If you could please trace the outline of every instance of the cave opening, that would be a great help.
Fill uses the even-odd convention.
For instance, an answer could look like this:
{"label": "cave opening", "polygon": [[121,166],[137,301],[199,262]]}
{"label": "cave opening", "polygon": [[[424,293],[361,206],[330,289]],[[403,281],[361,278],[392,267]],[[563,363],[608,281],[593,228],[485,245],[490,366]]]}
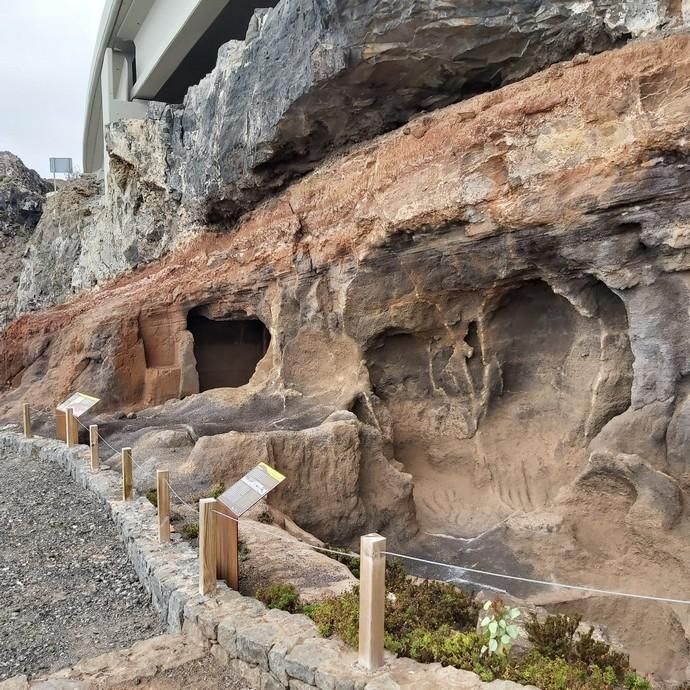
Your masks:
{"label": "cave opening", "polygon": [[236,388],[247,384],[252,377],[259,362],[267,352],[270,341],[270,332],[259,319],[213,320],[193,311],[187,316],[187,328],[192,334],[194,342],[194,353],[199,380],[199,392],[219,388]]}

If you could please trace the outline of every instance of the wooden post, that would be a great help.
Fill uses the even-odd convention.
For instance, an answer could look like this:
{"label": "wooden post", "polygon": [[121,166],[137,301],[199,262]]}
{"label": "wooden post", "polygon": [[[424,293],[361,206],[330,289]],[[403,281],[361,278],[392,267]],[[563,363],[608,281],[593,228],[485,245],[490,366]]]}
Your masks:
{"label": "wooden post", "polygon": [[239,591],[238,525],[236,516],[222,501],[218,501],[217,512],[229,517],[216,516],[218,520],[217,531],[218,538],[217,545],[217,579],[225,581],[228,586],[235,591]]}
{"label": "wooden post", "polygon": [[31,419],[30,405],[28,403],[24,403],[22,408],[23,412],[23,422],[24,434],[25,438],[30,439],[32,438]]}
{"label": "wooden post", "polygon": [[201,595],[212,594],[216,590],[217,548],[217,516],[215,512],[217,508],[217,500],[212,498],[205,498],[199,500],[199,591]]}
{"label": "wooden post", "polygon": [[66,411],[66,443],[69,448],[78,444],[75,441],[75,420],[73,412],[73,408],[68,408]]}
{"label": "wooden post", "polygon": [[169,470],[157,469],[157,502],[159,530],[159,540],[161,543],[170,541],[170,507],[169,478]]}
{"label": "wooden post", "polygon": [[386,539],[378,534],[369,534],[360,538],[360,600],[359,623],[359,651],[358,660],[360,665],[369,671],[373,671],[383,666],[384,654],[384,615],[386,594],[385,589],[385,559]]}
{"label": "wooden post", "polygon": [[99,453],[99,444],[98,425],[89,425],[89,440],[91,456],[91,470],[96,473],[99,469],[100,464]]}
{"label": "wooden post", "polygon": [[122,476],[123,500],[126,501],[132,499],[132,491],[133,487],[132,474],[132,448],[123,448],[121,452]]}

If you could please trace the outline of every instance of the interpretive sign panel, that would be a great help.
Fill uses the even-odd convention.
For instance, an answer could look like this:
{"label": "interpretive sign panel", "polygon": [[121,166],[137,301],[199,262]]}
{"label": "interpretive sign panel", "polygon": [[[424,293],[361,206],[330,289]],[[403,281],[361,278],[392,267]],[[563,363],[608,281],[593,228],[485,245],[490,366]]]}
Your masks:
{"label": "interpretive sign panel", "polygon": [[61,412],[65,412],[70,408],[74,409],[73,410],[74,417],[80,417],[100,401],[98,398],[78,392],[73,394],[55,408]]}
{"label": "interpretive sign panel", "polygon": [[260,463],[221,495],[218,500],[231,510],[235,517],[239,517],[285,480],[285,476],[273,468],[264,463]]}

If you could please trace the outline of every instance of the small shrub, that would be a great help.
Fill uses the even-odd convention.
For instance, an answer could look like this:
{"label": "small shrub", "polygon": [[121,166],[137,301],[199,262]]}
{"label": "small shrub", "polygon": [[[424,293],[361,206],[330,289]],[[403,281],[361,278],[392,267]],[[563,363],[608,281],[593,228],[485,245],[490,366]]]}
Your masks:
{"label": "small shrub", "polygon": [[593,639],[593,628],[590,629],[587,634],[581,635],[575,644],[575,660],[580,661],[587,666],[596,666],[602,669],[611,668],[615,674],[617,680],[622,681],[629,670],[629,657],[622,653],[611,650],[610,645]]}
{"label": "small shrub", "polygon": [[263,510],[258,516],[257,520],[264,524],[273,524],[274,521],[272,515],[267,510]]}
{"label": "small shrub", "polygon": [[535,615],[531,614],[530,619],[525,625],[529,640],[543,657],[553,659],[560,658],[587,668],[596,668],[602,671],[609,669],[615,676],[616,681],[620,683],[630,669],[628,655],[612,650],[607,643],[593,639],[593,628],[576,638],[576,632],[581,620],[579,615],[570,616],[561,614],[548,616],[543,623],[539,623]]}
{"label": "small shrub", "polygon": [[157,507],[158,503],[157,502],[157,489],[155,488],[149,488],[146,493],[146,497],[149,501],[154,507]]}
{"label": "small shrub", "polygon": [[238,543],[238,559],[243,562],[249,559],[250,554],[250,550],[246,543],[240,540]]}
{"label": "small shrub", "polygon": [[300,598],[295,586],[289,583],[277,583],[264,587],[260,587],[256,592],[256,598],[263,603],[270,609],[277,609],[294,613],[299,612],[301,608]]}
{"label": "small shrub", "polygon": [[547,616],[544,622],[540,623],[535,614],[531,612],[524,626],[530,642],[541,655],[548,658],[557,658],[570,659],[573,654],[574,637],[581,620],[581,616],[577,615],[572,616],[560,614]]}
{"label": "small shrub", "polygon": [[[598,686],[587,683],[587,674],[586,669],[581,669],[574,666],[562,657],[547,658],[534,648],[518,662],[507,669],[504,678],[518,683],[534,685],[543,690],[594,690]],[[601,685],[602,690],[607,686]]]}
{"label": "small shrub", "polygon": [[305,609],[305,613],[311,617],[318,627],[319,634],[324,637],[329,637],[336,633],[344,642],[355,648],[358,643],[359,619],[359,588],[355,587],[352,591],[328,599],[312,606],[309,610]]}
{"label": "small shrub", "polygon": [[184,525],[181,529],[181,534],[186,538],[191,540],[199,537],[199,527],[198,523],[189,523]]}
{"label": "small shrub", "polygon": [[504,657],[498,656],[487,657],[483,655],[482,649],[485,645],[486,639],[485,635],[475,632],[457,632],[447,626],[443,626],[434,631],[417,629],[410,634],[408,644],[410,657],[423,663],[437,662],[445,666],[451,666],[474,671],[484,682],[490,682],[503,674],[506,666],[506,661]]}
{"label": "small shrub", "polygon": [[[649,681],[633,672],[630,672],[625,675],[623,683],[624,687],[628,690],[651,690],[652,687]],[[685,690],[690,688],[690,683],[685,683],[677,690]]]}
{"label": "small shrub", "polygon": [[213,486],[209,493],[207,497],[210,498],[217,499],[225,491],[225,487],[224,482],[221,481]]}

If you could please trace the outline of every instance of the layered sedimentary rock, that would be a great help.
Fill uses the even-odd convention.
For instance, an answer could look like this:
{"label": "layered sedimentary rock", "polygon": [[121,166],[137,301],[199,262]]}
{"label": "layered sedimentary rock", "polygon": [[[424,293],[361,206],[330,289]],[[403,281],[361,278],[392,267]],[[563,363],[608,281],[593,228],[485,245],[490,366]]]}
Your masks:
{"label": "layered sedimentary rock", "polygon": [[596,0],[588,2],[553,0],[458,2],[347,0],[282,0],[274,9],[258,11],[250,24],[245,41],[230,42],[220,49],[217,67],[188,93],[182,106],[152,107],[148,119],[114,123],[108,131],[112,186],[102,213],[93,216],[89,233],[70,233],[83,240],[74,259],[55,262],[50,251],[35,253],[33,274],[47,276],[47,281],[25,279],[19,294],[20,312],[65,298],[75,288],[87,287],[159,257],[189,233],[202,230],[209,224],[224,232],[232,228],[239,215],[313,168],[327,156],[404,124],[412,117],[520,79],[578,53],[603,51],[639,35],[684,24],[689,16],[682,3],[671,0]]}
{"label": "layered sedimentary rock", "polygon": [[0,152],[0,254],[3,260],[3,272],[0,278],[0,330],[14,317],[17,285],[21,268],[21,258],[36,225],[40,219],[47,189],[46,183],[35,171],[28,169],[16,155],[8,152]]}
{"label": "layered sedimentary rock", "polygon": [[[679,598],[678,583],[688,580],[687,501],[690,490],[687,435],[690,322],[687,309],[690,268],[690,37],[678,35],[552,66],[531,78],[414,118],[400,128],[334,156],[222,232],[201,232],[195,210],[170,195],[166,148],[150,123],[122,125],[111,142],[113,198],[134,202],[133,190],[147,190],[170,226],[196,236],[164,257],[57,308],[21,318],[0,337],[0,356],[10,388],[0,400],[0,414],[15,418],[22,399],[48,406],[71,390],[84,389],[103,398],[103,411],[138,410],[136,421],[104,419],[104,429],[123,438],[147,427],[185,424],[197,444],[189,454],[186,472],[229,481],[256,460],[269,460],[290,477],[273,499],[279,508],[323,538],[345,541],[373,528],[399,540],[420,532],[470,539],[488,530],[536,575]],[[671,607],[663,610],[674,641],[667,656],[646,657],[642,644],[631,645],[644,667],[668,679],[682,679],[690,654],[683,615]],[[216,388],[204,372],[247,385]],[[643,618],[636,630],[622,630],[638,641],[650,633]],[[633,609],[621,603],[615,615],[629,627]]]}

